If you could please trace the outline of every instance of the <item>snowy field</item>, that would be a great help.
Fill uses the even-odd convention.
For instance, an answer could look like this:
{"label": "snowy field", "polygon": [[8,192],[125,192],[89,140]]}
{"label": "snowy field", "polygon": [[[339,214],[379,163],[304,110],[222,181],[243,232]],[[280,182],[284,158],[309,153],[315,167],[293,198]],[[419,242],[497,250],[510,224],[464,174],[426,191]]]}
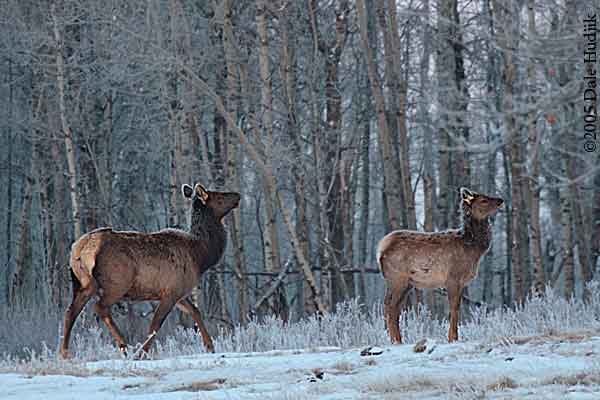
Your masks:
{"label": "snowy field", "polygon": [[[549,289],[544,297],[531,299],[516,309],[473,309],[464,317],[459,329],[461,342],[446,344],[448,321],[432,319],[426,311],[405,313],[401,323],[407,345],[389,345],[379,306],[366,313],[357,302],[348,303],[334,313],[289,324],[273,318],[239,327],[233,332],[215,337],[216,354],[204,354],[198,337],[190,330],[160,337],[151,360],[141,361],[122,359],[108,336],[95,325],[79,324],[72,345],[74,359],[65,361],[56,356],[56,346],[43,345],[0,356],[0,400],[115,399],[331,399],[600,399],[600,291],[594,283],[589,301],[565,300]],[[377,346],[382,354],[361,356],[361,351],[370,346]],[[0,329],[0,345],[8,339],[8,331]],[[414,345],[426,338],[424,346],[416,353]]]}
{"label": "snowy field", "polygon": [[32,374],[0,374],[0,399],[44,399],[82,399],[91,400],[129,398],[146,399],[443,399],[505,399],[509,398],[544,399],[600,399],[600,334],[586,333],[541,337],[515,338],[492,345],[468,342],[452,344],[427,342],[425,352],[415,353],[412,345],[383,346],[381,355],[361,356],[361,349],[322,348],[309,351],[301,350],[274,351],[259,353],[231,353],[191,356],[146,361],[108,360],[61,366],[64,372],[42,371]]}

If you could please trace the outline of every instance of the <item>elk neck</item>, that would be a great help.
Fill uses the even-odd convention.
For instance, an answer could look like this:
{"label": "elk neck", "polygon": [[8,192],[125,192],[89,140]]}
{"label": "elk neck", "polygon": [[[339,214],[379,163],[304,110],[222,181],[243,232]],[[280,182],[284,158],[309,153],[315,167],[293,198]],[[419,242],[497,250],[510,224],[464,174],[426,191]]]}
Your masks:
{"label": "elk neck", "polygon": [[217,264],[220,260],[224,252],[226,245],[227,237],[225,229],[212,210],[208,207],[202,207],[193,211],[192,214],[190,233],[195,239],[206,250],[206,255],[207,267]]}
{"label": "elk neck", "polygon": [[480,220],[473,218],[471,214],[463,211],[463,216],[461,229],[460,229],[465,245],[470,247],[474,247],[483,252],[487,251],[491,242],[491,227],[489,221],[489,217]]}

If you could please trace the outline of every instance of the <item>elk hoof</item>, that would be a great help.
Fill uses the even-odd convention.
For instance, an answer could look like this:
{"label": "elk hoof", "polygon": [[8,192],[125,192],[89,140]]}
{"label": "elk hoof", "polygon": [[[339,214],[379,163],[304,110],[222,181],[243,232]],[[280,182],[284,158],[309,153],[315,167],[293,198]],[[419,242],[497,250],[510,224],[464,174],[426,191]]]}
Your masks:
{"label": "elk hoof", "polygon": [[67,360],[72,358],[71,354],[69,353],[68,349],[61,349],[60,352],[61,358]]}
{"label": "elk hoof", "polygon": [[128,357],[127,346],[125,345],[121,345],[120,344],[119,349],[123,357],[126,358]]}
{"label": "elk hoof", "polygon": [[403,344],[402,343],[402,339],[401,336],[392,336],[391,339],[391,343],[394,345],[398,344],[399,345]]}

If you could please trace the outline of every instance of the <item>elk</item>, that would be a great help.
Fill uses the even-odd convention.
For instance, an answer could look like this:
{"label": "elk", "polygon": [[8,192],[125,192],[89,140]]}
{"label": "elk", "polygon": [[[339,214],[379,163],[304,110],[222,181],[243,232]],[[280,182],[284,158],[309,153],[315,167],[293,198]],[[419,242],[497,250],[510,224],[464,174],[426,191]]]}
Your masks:
{"label": "elk", "polygon": [[406,230],[397,230],[386,235],[378,244],[377,259],[386,284],[384,303],[384,312],[388,330],[392,343],[402,343],[399,327],[400,310],[404,300],[411,288],[446,288],[450,307],[450,324],[448,336],[449,343],[458,340],[458,320],[463,288],[476,276],[479,262],[490,246],[492,235],[491,226],[489,220],[505,202],[501,199],[477,193],[465,188],[460,188],[462,223],[461,228],[438,232],[421,232]]}
{"label": "elk", "polygon": [[73,300],[65,314],[63,340],[61,346],[61,355],[65,358],[69,357],[68,349],[71,330],[75,321],[85,305],[94,295],[97,300],[93,308],[115,339],[122,353],[127,356],[127,344],[111,316],[110,309],[113,304],[121,300],[133,302],[153,300],[159,302],[150,325],[150,333],[136,357],[147,353],[164,321],[174,306],[191,316],[195,322],[208,352],[215,352],[212,340],[202,321],[201,313],[188,297],[199,282],[202,274],[220,261],[226,246],[226,232],[222,221],[228,213],[239,205],[241,195],[234,193],[207,191],[202,185],[196,184],[193,190],[189,185],[182,185],[183,196],[191,200],[192,218],[189,232],[176,229],[166,229],[151,233],[128,231],[117,231],[110,228],[100,228],[85,234],[72,245],[70,264],[73,287]]}

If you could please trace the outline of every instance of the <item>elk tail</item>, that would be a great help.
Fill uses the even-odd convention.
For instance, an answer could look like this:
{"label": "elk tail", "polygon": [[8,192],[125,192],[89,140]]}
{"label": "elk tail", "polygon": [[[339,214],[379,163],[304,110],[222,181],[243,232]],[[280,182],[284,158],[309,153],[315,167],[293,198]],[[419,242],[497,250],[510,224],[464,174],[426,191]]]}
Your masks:
{"label": "elk tail", "polygon": [[385,274],[384,263],[383,263],[385,256],[387,244],[386,240],[387,236],[386,235],[379,243],[377,247],[376,254],[376,261],[378,265],[380,271],[383,275],[385,279]]}
{"label": "elk tail", "polygon": [[379,268],[381,272],[383,272],[382,265],[382,257],[383,253],[381,243],[380,243],[377,248],[376,253],[376,261]]}

